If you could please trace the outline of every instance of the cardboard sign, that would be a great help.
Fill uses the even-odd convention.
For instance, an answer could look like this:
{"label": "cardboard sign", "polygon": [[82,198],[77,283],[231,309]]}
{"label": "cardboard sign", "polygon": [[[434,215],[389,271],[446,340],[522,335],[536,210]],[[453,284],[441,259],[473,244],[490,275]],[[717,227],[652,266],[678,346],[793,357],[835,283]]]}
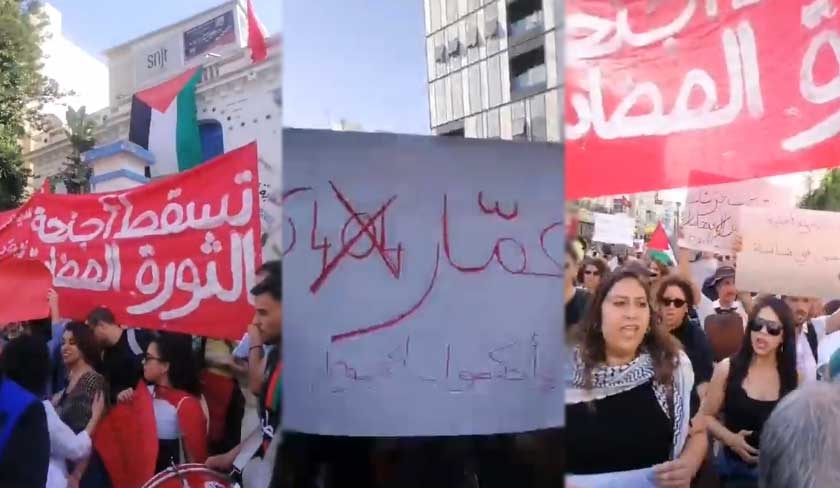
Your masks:
{"label": "cardboard sign", "polygon": [[681,217],[681,227],[684,235],[680,242],[680,246],[689,249],[726,254],[732,250],[735,238],[739,230],[739,210],[743,207],[767,207],[788,208],[792,207],[793,197],[791,189],[771,184],[767,180],[756,179],[738,182],[692,188],[687,193],[685,209]]}
{"label": "cardboard sign", "polygon": [[594,234],[592,240],[596,242],[611,244],[619,244],[634,247],[635,225],[635,221],[632,217],[622,214],[613,214],[593,213],[594,219]]}
{"label": "cardboard sign", "polygon": [[765,209],[744,207],[741,211],[743,250],[738,254],[736,284],[740,290],[807,297],[840,296],[840,249],[837,245],[840,234],[840,213],[797,209]]}
{"label": "cardboard sign", "polygon": [[284,427],[296,431],[329,435],[384,436],[468,435],[526,431],[563,425],[565,406],[562,389],[563,333],[564,247],[563,146],[381,134],[288,130],[284,135],[284,246]]}

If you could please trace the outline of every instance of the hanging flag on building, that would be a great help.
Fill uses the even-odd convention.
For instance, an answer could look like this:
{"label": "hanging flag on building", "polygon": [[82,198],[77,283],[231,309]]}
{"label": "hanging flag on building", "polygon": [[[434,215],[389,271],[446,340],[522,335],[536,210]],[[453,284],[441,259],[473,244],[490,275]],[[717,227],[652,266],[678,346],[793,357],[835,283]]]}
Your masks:
{"label": "hanging flag on building", "polygon": [[659,261],[669,266],[676,265],[676,259],[671,246],[670,241],[661,221],[660,221],[651,236],[647,246],[651,259]]}
{"label": "hanging flag on building", "polygon": [[202,76],[202,67],[195,67],[161,84],[136,93],[133,97],[130,117],[129,140],[153,153],[157,161],[150,171],[153,177],[176,173],[190,169],[203,162],[203,157],[197,119],[196,102],[196,87]]}
{"label": "hanging flag on building", "polygon": [[267,58],[267,48],[265,30],[256,16],[253,6],[252,0],[247,0],[247,7],[248,33],[248,46],[251,51],[251,57],[252,63],[259,63]]}

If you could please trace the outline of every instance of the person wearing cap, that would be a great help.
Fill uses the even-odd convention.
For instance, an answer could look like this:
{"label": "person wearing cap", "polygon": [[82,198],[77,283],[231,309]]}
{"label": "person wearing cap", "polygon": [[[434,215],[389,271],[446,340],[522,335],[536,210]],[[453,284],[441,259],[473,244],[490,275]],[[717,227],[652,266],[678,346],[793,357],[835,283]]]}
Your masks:
{"label": "person wearing cap", "polygon": [[[718,267],[713,275],[704,284],[704,291],[698,311],[698,315],[701,323],[705,326],[706,318],[714,314],[719,314],[734,313],[741,317],[743,326],[746,326],[748,320],[746,311],[744,306],[738,298],[738,291],[735,285],[735,268],[727,265]],[[712,302],[706,295],[706,291],[711,291],[716,298]]]}

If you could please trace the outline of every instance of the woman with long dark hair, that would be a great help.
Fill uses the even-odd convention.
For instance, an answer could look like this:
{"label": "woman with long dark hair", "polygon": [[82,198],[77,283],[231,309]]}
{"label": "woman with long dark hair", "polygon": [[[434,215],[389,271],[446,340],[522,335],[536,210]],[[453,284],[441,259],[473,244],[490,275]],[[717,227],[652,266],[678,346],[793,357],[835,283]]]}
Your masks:
{"label": "woman with long dark hair", "polygon": [[[797,387],[800,381],[796,366],[796,340],[793,316],[791,310],[782,300],[772,296],[764,296],[757,301],[751,311],[748,323],[748,333],[744,335],[742,346],[734,356],[721,361],[717,364],[700,412],[706,415],[710,433],[724,445],[718,460],[718,470],[725,485],[730,482],[742,486],[757,486],[757,467],[759,452],[759,440],[762,427],[779,400]],[[722,420],[717,419],[722,414]]]}
{"label": "woman with long dark hair", "polygon": [[601,283],[573,342],[571,373],[566,382],[566,429],[567,433],[566,468],[571,485],[593,486],[614,482],[616,486],[649,486],[652,476],[661,487],[684,487],[690,482],[701,464],[708,446],[706,436],[689,428],[690,392],[694,382],[691,364],[675,339],[663,328],[656,326],[649,285],[635,270],[619,268]]}
{"label": "woman with long dark hair", "polygon": [[606,262],[602,258],[589,257],[585,257],[580,265],[577,277],[578,285],[590,293],[594,293],[601,281],[609,273],[609,268]]}
{"label": "woman with long dark hair", "polygon": [[156,472],[160,472],[172,464],[191,463],[204,463],[208,455],[208,418],[200,398],[200,385],[198,371],[198,363],[194,355],[191,338],[185,335],[170,333],[160,333],[149,345],[143,361],[145,380],[149,383],[152,394],[159,445]]}
{"label": "woman with long dark hair", "polygon": [[698,321],[691,317],[690,312],[694,305],[695,299],[694,289],[689,280],[677,274],[671,274],[662,278],[656,290],[656,306],[660,323],[671,335],[679,341],[691,362],[694,375],[694,387],[691,393],[691,413],[692,417],[699,411],[700,401],[705,394],[706,389],[713,373],[714,363],[710,344]]}

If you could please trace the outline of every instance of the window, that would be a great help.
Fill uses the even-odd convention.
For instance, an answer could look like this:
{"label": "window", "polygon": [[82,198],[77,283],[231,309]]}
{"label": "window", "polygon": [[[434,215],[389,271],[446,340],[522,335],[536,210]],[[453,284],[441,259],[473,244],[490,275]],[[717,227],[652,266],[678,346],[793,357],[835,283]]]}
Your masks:
{"label": "window", "polygon": [[500,138],[500,113],[498,109],[488,111],[487,116],[487,138]]}
{"label": "window", "polygon": [[456,37],[451,39],[450,39],[447,45],[447,54],[451,57],[458,56],[460,53],[460,40]]}
{"label": "window", "polygon": [[527,91],[545,86],[546,79],[545,51],[543,45],[518,54],[511,50],[510,68],[511,86],[511,92],[523,91]]}
{"label": "window", "polygon": [[446,14],[447,15],[446,22],[448,25],[456,21],[458,17],[458,0],[445,0],[447,9]]}
{"label": "window", "polygon": [[202,149],[202,154],[204,161],[212,159],[224,153],[223,129],[220,122],[213,120],[207,120],[205,121],[199,121],[199,132]]}
{"label": "window", "polygon": [[546,113],[545,112],[545,95],[541,94],[534,97],[530,100],[530,121],[529,125],[530,133],[530,140],[535,141],[547,141]]}
{"label": "window", "polygon": [[508,8],[508,20],[509,26],[508,33],[509,37],[514,38],[525,35],[532,32],[541,32],[543,27],[543,15],[542,11],[541,0],[516,0],[509,3]]}
{"label": "window", "polygon": [[445,62],[446,60],[446,51],[444,46],[442,45],[437,45],[439,46],[435,46],[435,61],[441,63]]}
{"label": "window", "polygon": [[440,0],[429,0],[430,9],[430,31],[433,32],[437,30],[441,27],[441,7]]}
{"label": "window", "polygon": [[481,73],[479,65],[472,65],[468,70],[469,103],[470,113],[476,113],[481,111],[482,100],[481,99]]}
{"label": "window", "polygon": [[465,131],[463,127],[461,128],[452,130],[448,132],[440,134],[441,136],[450,137],[465,137]]}
{"label": "window", "polygon": [[463,71],[459,71],[450,75],[450,88],[452,108],[452,112],[451,117],[453,120],[462,118],[464,115],[464,101],[462,79],[462,73],[467,74]]}
{"label": "window", "polygon": [[491,108],[499,105],[502,103],[501,84],[501,56],[497,55],[489,59],[487,63],[488,91],[488,101]]}
{"label": "window", "polygon": [[511,104],[512,135],[513,140],[527,140],[527,132],[525,106],[523,102]]}
{"label": "window", "polygon": [[478,47],[479,43],[478,27],[474,24],[468,24],[466,31],[466,46],[469,48]]}

